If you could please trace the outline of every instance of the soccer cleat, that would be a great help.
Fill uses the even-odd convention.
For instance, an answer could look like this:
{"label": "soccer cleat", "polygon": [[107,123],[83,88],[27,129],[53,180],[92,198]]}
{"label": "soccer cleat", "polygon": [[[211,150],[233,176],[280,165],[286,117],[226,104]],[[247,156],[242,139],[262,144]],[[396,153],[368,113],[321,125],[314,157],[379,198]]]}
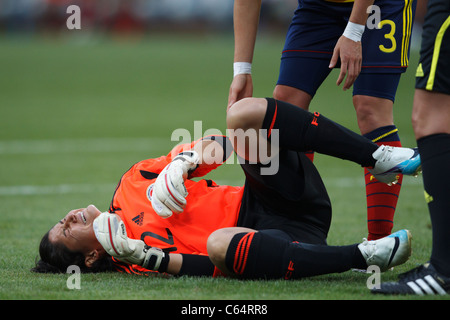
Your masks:
{"label": "soccer cleat", "polygon": [[427,263],[400,275],[398,282],[391,282],[381,283],[378,288],[374,287],[371,291],[372,293],[385,294],[414,295],[444,295],[450,293],[450,278],[439,274],[431,264]]}
{"label": "soccer cleat", "polygon": [[398,180],[398,174],[417,176],[420,171],[421,173],[421,162],[418,148],[410,148],[394,147],[382,145],[373,153],[373,157],[376,161],[374,168],[367,170],[379,181],[390,185],[395,184]]}
{"label": "soccer cleat", "polygon": [[382,272],[386,271],[392,267],[402,264],[408,260],[411,254],[411,242],[412,236],[408,230],[404,229],[396,232],[386,237],[376,240],[369,241],[365,239],[358,247],[362,254],[368,266],[375,265],[379,267]]}

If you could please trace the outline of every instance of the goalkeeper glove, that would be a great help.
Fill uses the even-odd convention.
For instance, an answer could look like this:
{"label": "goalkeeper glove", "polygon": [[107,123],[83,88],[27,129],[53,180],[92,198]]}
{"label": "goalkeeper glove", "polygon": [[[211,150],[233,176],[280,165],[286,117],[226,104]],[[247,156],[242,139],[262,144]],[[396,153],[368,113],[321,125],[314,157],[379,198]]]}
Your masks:
{"label": "goalkeeper glove", "polygon": [[151,200],[152,206],[156,213],[163,218],[167,218],[171,216],[173,212],[177,213],[181,213],[184,209],[186,205],[186,197],[188,194],[184,183],[188,176],[188,174],[196,169],[198,165],[199,159],[197,152],[193,151],[187,151],[179,154],[163,169],[154,183]]}
{"label": "goalkeeper glove", "polygon": [[96,238],[108,254],[121,261],[131,264],[136,264],[150,270],[158,271],[162,261],[167,256],[161,249],[147,246],[142,240],[130,239],[127,236],[125,225],[118,215],[105,212],[97,217],[94,221],[93,226]]}

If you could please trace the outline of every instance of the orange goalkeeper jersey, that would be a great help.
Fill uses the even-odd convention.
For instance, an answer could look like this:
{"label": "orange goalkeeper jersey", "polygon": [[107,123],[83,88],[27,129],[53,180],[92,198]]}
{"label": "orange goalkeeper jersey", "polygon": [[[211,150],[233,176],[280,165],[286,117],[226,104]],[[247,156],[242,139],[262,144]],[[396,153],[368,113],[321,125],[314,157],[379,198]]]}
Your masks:
{"label": "orange goalkeeper jersey", "polygon": [[[130,238],[143,240],[147,245],[157,247],[169,252],[207,255],[206,243],[210,234],[217,229],[236,226],[244,187],[238,186],[220,186],[210,180],[186,180],[185,184],[188,194],[186,198],[187,204],[183,212],[164,219],[156,214],[151,205],[152,187],[158,175],[172,160],[176,155],[184,150],[189,150],[196,142],[190,144],[176,146],[167,156],[141,161],[132,166],[122,177],[117,187],[112,200],[109,211],[118,214],[126,225],[127,233]],[[203,170],[199,168],[193,173],[193,177],[201,177],[219,165]]]}

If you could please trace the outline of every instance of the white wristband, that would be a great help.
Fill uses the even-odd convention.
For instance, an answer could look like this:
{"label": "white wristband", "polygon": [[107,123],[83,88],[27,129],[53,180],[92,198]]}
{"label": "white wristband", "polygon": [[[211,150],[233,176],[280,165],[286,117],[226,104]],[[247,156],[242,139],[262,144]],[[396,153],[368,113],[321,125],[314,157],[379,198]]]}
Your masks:
{"label": "white wristband", "polygon": [[354,23],[353,23],[349,21],[344,31],[343,35],[348,38],[356,42],[361,41],[361,40],[365,27],[366,26]]}
{"label": "white wristband", "polygon": [[248,62],[235,62],[233,65],[234,72],[234,76],[241,74],[251,74],[251,72],[252,64]]}

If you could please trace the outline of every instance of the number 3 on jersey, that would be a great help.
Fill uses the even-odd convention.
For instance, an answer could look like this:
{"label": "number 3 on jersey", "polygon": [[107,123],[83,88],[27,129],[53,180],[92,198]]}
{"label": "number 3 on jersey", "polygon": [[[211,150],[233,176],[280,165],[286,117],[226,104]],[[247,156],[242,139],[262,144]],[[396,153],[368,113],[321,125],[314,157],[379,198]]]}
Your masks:
{"label": "number 3 on jersey", "polygon": [[385,47],[383,44],[379,45],[379,49],[383,52],[387,53],[391,53],[395,51],[397,47],[396,40],[394,36],[395,35],[396,27],[394,21],[390,20],[381,20],[378,25],[378,29],[383,29],[384,25],[388,28],[390,28],[386,34],[385,33],[384,38],[388,39],[391,43],[391,47]]}

